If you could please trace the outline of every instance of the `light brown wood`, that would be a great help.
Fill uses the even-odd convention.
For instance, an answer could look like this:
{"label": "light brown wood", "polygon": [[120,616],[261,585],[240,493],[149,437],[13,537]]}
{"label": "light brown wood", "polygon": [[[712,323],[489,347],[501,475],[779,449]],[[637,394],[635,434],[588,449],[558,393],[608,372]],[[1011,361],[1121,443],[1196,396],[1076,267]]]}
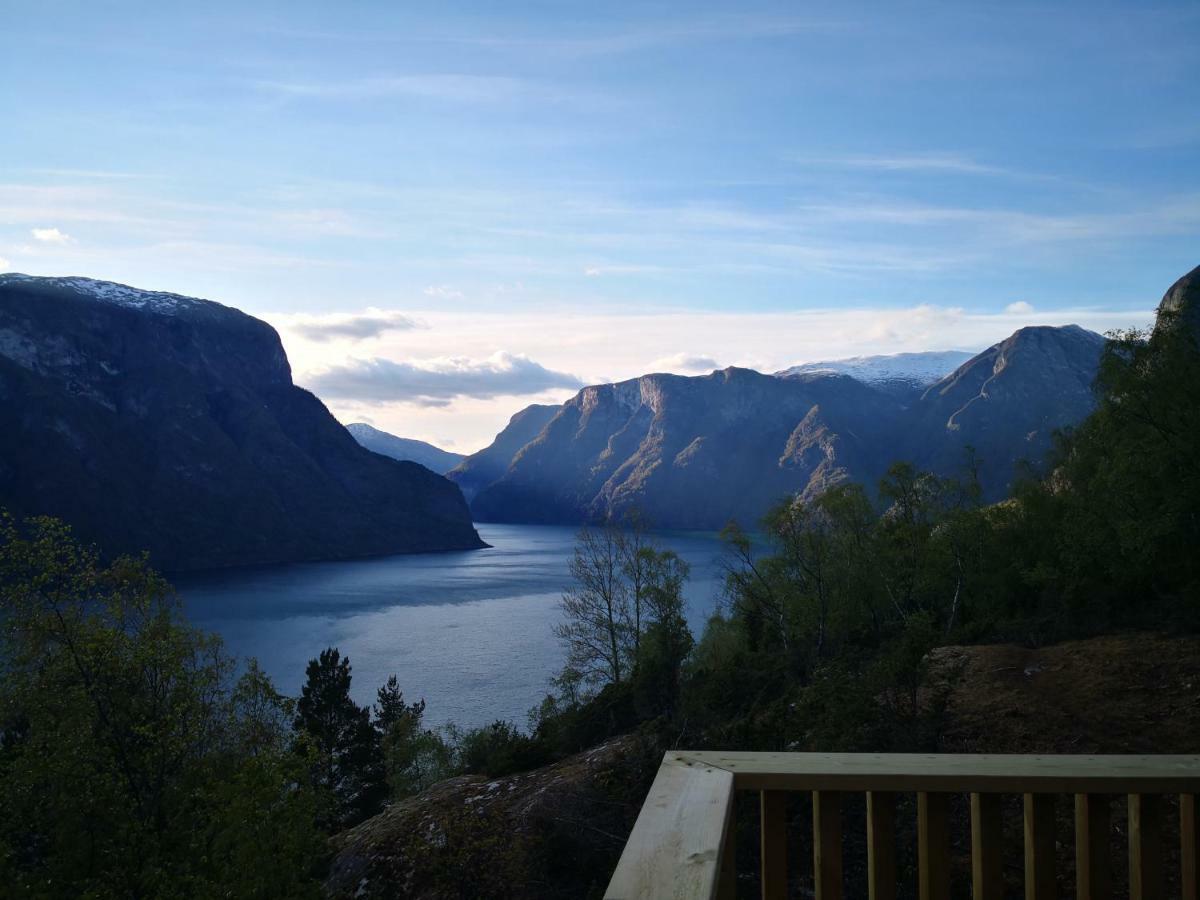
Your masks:
{"label": "light brown wood", "polygon": [[1196,794],[1182,794],[1180,798],[1181,873],[1182,900],[1200,900],[1200,830],[1198,826]]}
{"label": "light brown wood", "polygon": [[815,900],[841,900],[843,888],[841,793],[822,791],[813,793],[813,840]]}
{"label": "light brown wood", "polygon": [[673,754],[667,754],[643,805],[605,894],[606,900],[666,900],[670,898],[712,898],[716,896],[718,871],[733,805],[733,778],[727,771],[681,761]]}
{"label": "light brown wood", "polygon": [[1110,857],[1110,799],[1105,795],[1075,794],[1076,900],[1109,900],[1113,897]]}
{"label": "light brown wood", "polygon": [[853,754],[716,752],[680,751],[680,757],[732,772],[738,790],[814,790],[972,793],[1168,793],[1200,793],[1200,756],[1127,756],[978,754]]}
{"label": "light brown wood", "polygon": [[1131,794],[1128,798],[1129,868],[1130,900],[1161,900],[1164,890],[1162,842],[1163,822],[1163,803],[1161,797],[1154,795]]}
{"label": "light brown wood", "polygon": [[870,900],[896,900],[897,893],[895,823],[896,795],[886,792],[869,791],[866,796],[867,814],[868,889]]}
{"label": "light brown wood", "polygon": [[1003,857],[1001,795],[973,793],[970,800],[971,818],[971,849],[973,900],[1003,900]]}
{"label": "light brown wood", "polygon": [[786,806],[788,796],[787,792],[763,791],[760,796],[761,864],[761,895],[764,900],[786,900],[788,875],[787,853],[788,841],[786,830]]}
{"label": "light brown wood", "polygon": [[1053,900],[1057,897],[1054,799],[1053,795],[1025,793],[1024,798],[1024,846],[1025,868],[1025,900]]}
{"label": "light brown wood", "polygon": [[918,849],[919,897],[923,900],[950,900],[950,856],[948,814],[948,798],[946,794],[922,792],[918,794]]}

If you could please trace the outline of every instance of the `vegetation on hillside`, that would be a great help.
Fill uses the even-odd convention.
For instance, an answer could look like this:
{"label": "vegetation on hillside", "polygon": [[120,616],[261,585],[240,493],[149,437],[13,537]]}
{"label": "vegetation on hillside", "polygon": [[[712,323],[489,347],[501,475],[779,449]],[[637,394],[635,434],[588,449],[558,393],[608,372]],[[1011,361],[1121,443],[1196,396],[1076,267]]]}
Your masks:
{"label": "vegetation on hillside", "polygon": [[452,774],[519,772],[636,730],[650,743],[756,749],[931,750],[940,746],[941,704],[928,674],[931,648],[948,643],[1003,639],[1033,644],[1122,628],[1194,629],[1200,620],[1200,463],[1200,349],[1192,330],[1162,326],[1154,332],[1116,334],[1105,352],[1096,413],[1060,442],[1049,479],[1024,481],[1001,505],[983,505],[973,456],[957,478],[938,477],[897,462],[879,485],[877,502],[860,486],[843,483],[810,503],[784,502],[764,522],[762,542],[732,524],[727,530],[727,602],[695,639],[682,616],[687,566],[634,521],[582,529],[558,631],[569,660],[550,696],[532,713],[528,732],[502,721],[474,731],[435,731],[423,726],[424,702],[408,702],[393,677],[369,709],[351,699],[351,663],[331,647],[310,662],[301,698],[282,697],[252,660],[240,671],[216,638],[186,626],[171,588],[141,560],[122,559],[105,566],[55,521],[0,519],[0,805],[0,879],[16,897],[312,896],[325,863],[327,837]]}

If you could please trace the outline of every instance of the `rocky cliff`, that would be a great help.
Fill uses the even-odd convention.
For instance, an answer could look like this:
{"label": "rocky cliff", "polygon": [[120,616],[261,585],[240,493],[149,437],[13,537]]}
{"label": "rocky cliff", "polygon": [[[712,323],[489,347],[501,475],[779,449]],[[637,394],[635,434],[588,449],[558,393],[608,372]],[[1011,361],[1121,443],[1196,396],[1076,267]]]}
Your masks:
{"label": "rocky cliff", "polygon": [[[521,449],[497,454],[496,464],[511,459],[502,473],[480,487],[485,472],[474,473],[472,511],[482,521],[570,523],[621,515],[634,507],[658,527],[718,529],[732,518],[751,528],[773,504],[788,496],[811,497],[847,478],[872,486],[892,462],[902,459],[947,476],[964,470],[967,446],[975,447],[985,499],[996,500],[1006,495],[1020,461],[1041,462],[1057,429],[1080,422],[1094,407],[1093,384],[1105,339],[1074,325],[1061,328],[1026,328],[972,358],[926,390],[895,377],[854,377],[824,365],[808,371],[801,366],[774,377],[735,367],[703,376],[650,375],[620,383],[588,387],[555,411]],[[462,467],[450,476],[461,480]]]}
{"label": "rocky cliff", "polygon": [[47,514],[63,519],[108,555],[149,551],[153,565],[170,570],[480,547],[462,495],[452,483],[416,464],[397,462],[362,449],[315,396],[293,385],[289,364],[277,334],[265,323],[218,303],[82,278],[42,278],[0,275],[0,505],[19,515]]}

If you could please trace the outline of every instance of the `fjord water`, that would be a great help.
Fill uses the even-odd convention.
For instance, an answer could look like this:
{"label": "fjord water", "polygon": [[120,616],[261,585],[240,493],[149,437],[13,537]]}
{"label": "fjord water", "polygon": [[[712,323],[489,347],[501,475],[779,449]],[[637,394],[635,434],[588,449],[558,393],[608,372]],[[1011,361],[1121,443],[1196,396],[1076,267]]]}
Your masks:
{"label": "fjord water", "polygon": [[[335,646],[352,661],[354,699],[366,704],[389,675],[396,674],[407,699],[426,699],[426,722],[435,725],[451,722],[467,728],[504,718],[524,727],[527,713],[547,692],[549,679],[562,665],[563,651],[553,633],[561,592],[571,584],[568,569],[576,531],[570,527],[482,524],[477,530],[491,548],[477,551],[396,556],[341,562],[296,564],[181,576],[174,579],[191,623],[222,635],[229,650],[242,658],[254,656],[282,692],[298,695],[307,662],[327,646]],[[721,544],[714,533],[670,532],[654,536],[662,545],[677,552],[692,568],[685,592],[689,622],[696,635],[717,604],[722,583]]]}

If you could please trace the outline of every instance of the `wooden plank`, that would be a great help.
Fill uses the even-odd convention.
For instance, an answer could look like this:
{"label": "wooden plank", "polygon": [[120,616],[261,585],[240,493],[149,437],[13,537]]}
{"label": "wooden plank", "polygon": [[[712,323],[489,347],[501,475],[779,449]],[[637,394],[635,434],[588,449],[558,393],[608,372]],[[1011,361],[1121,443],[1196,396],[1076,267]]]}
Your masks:
{"label": "wooden plank", "polygon": [[1003,856],[1001,795],[973,793],[970,800],[971,818],[971,847],[973,900],[1003,900]]}
{"label": "wooden plank", "polygon": [[1161,900],[1164,892],[1163,848],[1162,844],[1163,822],[1163,803],[1160,796],[1132,794],[1128,798],[1128,819],[1130,870],[1130,900]]}
{"label": "wooden plank", "polygon": [[1025,900],[1054,900],[1057,895],[1054,797],[1050,795],[1025,793],[1024,798],[1024,845],[1025,867]]}
{"label": "wooden plank", "polygon": [[1103,795],[1075,794],[1076,900],[1111,900],[1113,894],[1110,859],[1110,802],[1108,797]]}
{"label": "wooden plank", "polygon": [[786,900],[788,883],[786,812],[788,794],[783,792],[763,791],[760,796],[761,866],[761,895],[764,900]]}
{"label": "wooden plank", "polygon": [[1182,794],[1180,798],[1181,871],[1182,900],[1200,900],[1200,830],[1198,826],[1196,794]]}
{"label": "wooden plank", "polygon": [[810,790],[972,793],[1151,793],[1200,794],[1200,755],[1124,756],[965,754],[855,754],[712,752],[678,751],[677,757],[733,772],[738,790]]}
{"label": "wooden plank", "polygon": [[813,793],[813,840],[815,900],[841,900],[843,893],[842,824],[842,798],[840,793],[824,791]]}
{"label": "wooden plank", "polygon": [[919,897],[923,900],[950,900],[950,852],[948,818],[948,796],[942,793],[919,792],[918,797],[918,847]]}
{"label": "wooden plank", "polygon": [[866,794],[867,812],[867,839],[869,900],[896,900],[897,891],[895,822],[896,796],[891,793],[871,791]]}
{"label": "wooden plank", "polygon": [[604,896],[608,900],[665,900],[669,898],[712,898],[716,896],[719,864],[733,805],[733,777],[729,772],[709,766],[689,764],[670,752],[664,759],[638,817]]}

